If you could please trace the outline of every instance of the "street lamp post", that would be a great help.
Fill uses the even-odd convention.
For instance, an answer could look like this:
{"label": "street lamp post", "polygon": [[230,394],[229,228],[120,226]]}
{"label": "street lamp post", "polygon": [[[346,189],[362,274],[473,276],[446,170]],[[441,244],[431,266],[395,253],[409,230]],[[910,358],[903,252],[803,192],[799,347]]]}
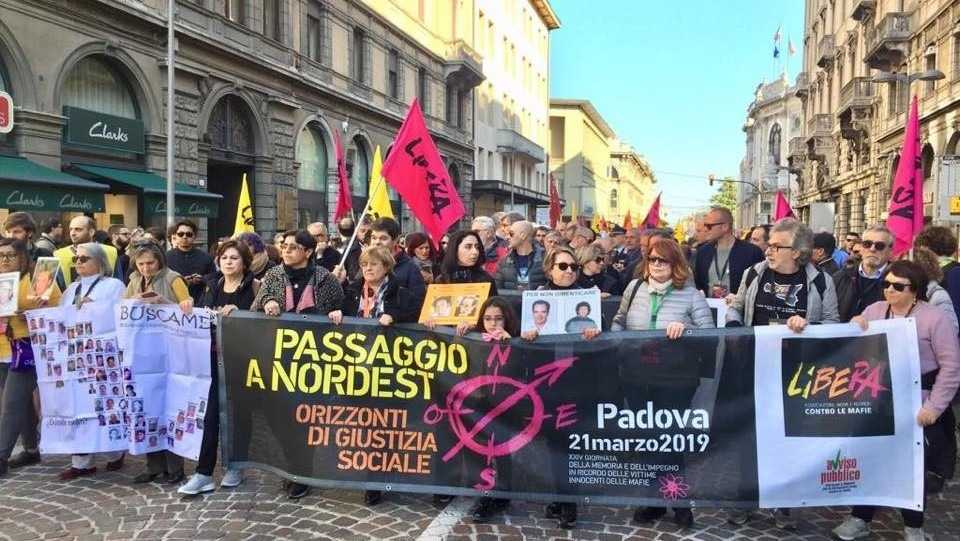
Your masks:
{"label": "street lamp post", "polygon": [[715,181],[738,183],[745,184],[752,187],[757,197],[756,220],[758,225],[759,225],[762,212],[761,206],[762,206],[762,193],[761,187],[757,184],[749,181],[735,180],[731,178],[721,179],[716,179],[714,175],[708,175],[708,184],[712,187]]}

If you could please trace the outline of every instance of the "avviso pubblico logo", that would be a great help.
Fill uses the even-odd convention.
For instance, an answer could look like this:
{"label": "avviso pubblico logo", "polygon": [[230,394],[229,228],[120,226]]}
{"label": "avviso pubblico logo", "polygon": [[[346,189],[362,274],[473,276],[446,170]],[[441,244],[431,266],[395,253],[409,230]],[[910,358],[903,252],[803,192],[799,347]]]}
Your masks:
{"label": "avviso pubblico logo", "polygon": [[782,340],[782,394],[784,410],[785,436],[790,437],[861,437],[894,435],[893,397],[886,337],[881,334],[862,336],[824,339],[820,338],[790,338]]}
{"label": "avviso pubblico logo", "polygon": [[858,466],[858,462],[857,458],[844,456],[841,450],[838,449],[835,457],[826,460],[824,470],[820,473],[819,482],[822,491],[828,493],[834,494],[839,493],[848,492],[857,487],[861,479],[861,471]]}

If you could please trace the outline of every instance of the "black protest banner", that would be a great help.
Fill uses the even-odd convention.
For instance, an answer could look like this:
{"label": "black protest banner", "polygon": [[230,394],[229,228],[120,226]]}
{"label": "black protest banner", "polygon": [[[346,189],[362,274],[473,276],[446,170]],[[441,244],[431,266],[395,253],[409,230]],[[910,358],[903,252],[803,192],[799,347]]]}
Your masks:
{"label": "black protest banner", "polygon": [[221,393],[225,459],[240,467],[261,467],[298,481],[325,486],[457,494],[488,494],[531,499],[677,505],[757,503],[756,439],[753,418],[753,336],[749,330],[702,331],[669,341],[661,332],[609,332],[590,342],[572,336],[494,343],[414,326],[385,327],[354,319],[336,327],[323,318],[239,314],[225,319],[221,326]]}

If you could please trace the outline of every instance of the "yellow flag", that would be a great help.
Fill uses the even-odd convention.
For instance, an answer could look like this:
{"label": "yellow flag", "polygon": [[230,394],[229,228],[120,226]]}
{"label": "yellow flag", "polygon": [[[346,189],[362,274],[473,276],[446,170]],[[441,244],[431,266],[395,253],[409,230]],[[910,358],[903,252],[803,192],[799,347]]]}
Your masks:
{"label": "yellow flag", "polygon": [[246,172],[242,178],[242,186],[237,208],[235,227],[233,235],[236,236],[245,232],[255,232],[253,210],[248,188]]}
{"label": "yellow flag", "polygon": [[374,218],[388,217],[389,218],[395,218],[393,213],[388,194],[386,182],[381,176],[382,161],[380,148],[378,145],[375,150],[369,183],[370,213]]}
{"label": "yellow flag", "polygon": [[577,208],[577,204],[575,198],[572,202],[571,215],[571,223],[578,223]]}

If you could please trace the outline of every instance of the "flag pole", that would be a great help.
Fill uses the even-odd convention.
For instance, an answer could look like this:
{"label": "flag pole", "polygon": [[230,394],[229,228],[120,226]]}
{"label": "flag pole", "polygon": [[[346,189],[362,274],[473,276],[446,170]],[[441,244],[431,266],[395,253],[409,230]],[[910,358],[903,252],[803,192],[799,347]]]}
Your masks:
{"label": "flag pole", "polygon": [[[343,267],[352,247],[355,243],[358,233],[360,223],[369,211],[373,197],[368,196],[364,209],[360,216],[359,220],[355,221],[354,231],[348,244],[345,248],[338,267],[343,268]],[[380,183],[373,192],[373,195],[377,193],[381,186],[386,180],[381,176],[379,181]]]}
{"label": "flag pole", "polygon": [[175,127],[174,104],[175,94],[174,90],[175,78],[175,40],[174,17],[176,0],[168,0],[168,6],[167,17],[168,21],[167,38],[167,115],[166,180],[166,222],[168,227],[173,226],[175,219],[175,199],[174,192],[175,188],[174,173],[174,145]]}

